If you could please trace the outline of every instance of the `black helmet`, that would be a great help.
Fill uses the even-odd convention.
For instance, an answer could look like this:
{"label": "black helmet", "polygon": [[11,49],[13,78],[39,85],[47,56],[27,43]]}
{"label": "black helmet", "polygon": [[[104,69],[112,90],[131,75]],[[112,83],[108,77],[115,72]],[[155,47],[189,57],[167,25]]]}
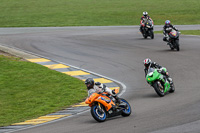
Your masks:
{"label": "black helmet", "polygon": [[92,88],[93,88],[94,84],[94,80],[91,78],[89,78],[85,80],[85,84],[86,84],[88,90]]}

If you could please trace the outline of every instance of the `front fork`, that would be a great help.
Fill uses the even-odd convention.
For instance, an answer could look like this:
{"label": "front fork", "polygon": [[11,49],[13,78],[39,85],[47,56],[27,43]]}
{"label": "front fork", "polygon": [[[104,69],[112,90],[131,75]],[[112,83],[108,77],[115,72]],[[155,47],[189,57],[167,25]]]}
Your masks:
{"label": "front fork", "polygon": [[97,109],[101,112],[99,113],[104,113],[103,109],[102,108],[100,103],[98,101],[98,104]]}

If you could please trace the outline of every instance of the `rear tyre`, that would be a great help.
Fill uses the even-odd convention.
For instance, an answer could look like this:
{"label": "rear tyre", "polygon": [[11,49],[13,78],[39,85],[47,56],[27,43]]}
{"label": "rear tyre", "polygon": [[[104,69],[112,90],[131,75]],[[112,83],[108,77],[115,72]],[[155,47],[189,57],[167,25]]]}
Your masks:
{"label": "rear tyre", "polygon": [[161,81],[156,81],[155,83],[154,81],[153,87],[157,94],[161,97],[163,97],[165,95],[164,90],[164,88],[160,82]]}
{"label": "rear tyre", "polygon": [[106,112],[102,104],[100,104],[101,108],[102,109],[99,109],[98,104],[96,104],[92,106],[91,109],[91,113],[94,119],[99,122],[104,122],[105,121],[107,117]]}
{"label": "rear tyre", "polygon": [[126,109],[123,109],[121,115],[125,117],[130,115],[131,113],[131,107],[129,103],[124,99],[120,99],[122,103],[123,102],[127,104],[127,105]]}

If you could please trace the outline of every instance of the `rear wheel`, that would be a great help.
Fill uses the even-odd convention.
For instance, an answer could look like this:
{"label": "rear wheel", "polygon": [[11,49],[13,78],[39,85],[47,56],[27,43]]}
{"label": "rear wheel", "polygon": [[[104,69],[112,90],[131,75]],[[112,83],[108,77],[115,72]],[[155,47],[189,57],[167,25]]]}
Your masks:
{"label": "rear wheel", "polygon": [[129,103],[124,99],[120,99],[122,103],[123,102],[126,103],[127,107],[126,105],[125,109],[122,110],[122,114],[121,115],[125,117],[130,115],[131,113],[131,107]]}
{"label": "rear wheel", "polygon": [[164,86],[161,86],[163,85],[159,82],[161,81],[156,81],[155,83],[154,81],[153,87],[157,94],[161,97],[163,97],[165,95],[164,90]]}
{"label": "rear wheel", "polygon": [[106,112],[103,105],[101,103],[100,105],[96,104],[92,106],[91,109],[91,113],[94,119],[99,122],[104,122],[105,121],[107,117]]}

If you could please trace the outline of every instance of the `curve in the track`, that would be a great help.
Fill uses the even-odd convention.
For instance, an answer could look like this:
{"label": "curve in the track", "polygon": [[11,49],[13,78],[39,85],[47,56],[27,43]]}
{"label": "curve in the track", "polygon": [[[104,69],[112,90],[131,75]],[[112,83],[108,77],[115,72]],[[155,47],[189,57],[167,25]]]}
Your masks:
{"label": "curve in the track", "polygon": [[[169,48],[162,40],[162,35],[158,34],[155,35],[155,39],[143,39],[141,35],[138,32],[138,27],[124,26],[119,27],[90,27],[51,29],[46,30],[22,33],[22,32],[14,34],[2,34],[0,37],[0,42],[12,46],[41,55],[54,60],[58,60],[65,63],[98,73],[122,82],[127,86],[126,92],[122,96],[126,98],[133,108],[133,112],[131,116],[124,118],[120,117],[112,118],[105,122],[100,124],[95,121],[88,112],[52,123],[21,131],[21,133],[30,133],[41,132],[39,133],[54,132],[64,133],[73,132],[80,133],[105,132],[109,133],[118,132],[130,132],[141,133],[161,131],[163,132],[176,130],[176,132],[181,132],[182,124],[191,127],[190,123],[197,123],[200,118],[200,105],[199,76],[200,72],[199,68],[200,62],[200,47],[199,43],[200,39],[198,36],[180,36],[180,46],[181,50],[179,52],[169,50]],[[161,65],[166,67],[174,80],[176,89],[176,92],[172,94],[167,94],[165,97],[161,98],[157,96],[152,87],[147,84],[144,78],[143,64],[142,63],[147,56]],[[190,28],[200,29],[198,24],[194,26],[177,26],[179,29]],[[195,126],[193,132],[197,132],[199,130],[198,126]],[[162,27],[159,25],[158,29]]]}

